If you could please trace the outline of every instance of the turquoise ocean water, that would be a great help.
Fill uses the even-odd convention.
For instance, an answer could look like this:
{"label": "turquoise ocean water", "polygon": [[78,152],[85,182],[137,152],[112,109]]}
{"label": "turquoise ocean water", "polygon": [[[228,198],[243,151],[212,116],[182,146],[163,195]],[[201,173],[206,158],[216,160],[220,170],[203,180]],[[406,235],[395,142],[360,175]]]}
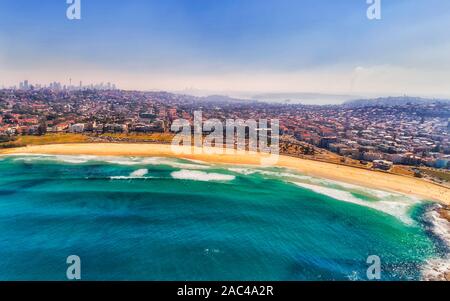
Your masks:
{"label": "turquoise ocean water", "polygon": [[376,255],[381,259],[382,280],[419,280],[428,260],[438,260],[448,253],[445,242],[432,231],[432,221],[426,218],[432,204],[405,196],[305,176],[286,169],[235,167],[164,158],[136,158],[118,157],[19,155],[0,158],[0,280],[66,280],[67,256],[78,255],[82,263],[82,279],[87,280],[366,280],[367,256]]}

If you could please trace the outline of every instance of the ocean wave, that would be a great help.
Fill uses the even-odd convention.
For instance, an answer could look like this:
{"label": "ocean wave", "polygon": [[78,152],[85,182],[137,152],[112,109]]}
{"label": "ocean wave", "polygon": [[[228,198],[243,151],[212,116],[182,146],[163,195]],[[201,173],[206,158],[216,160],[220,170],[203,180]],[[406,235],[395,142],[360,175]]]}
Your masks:
{"label": "ocean wave", "polygon": [[308,180],[313,179],[312,177],[308,176],[290,173],[284,172],[278,172],[260,169],[254,168],[235,167],[233,168],[228,168],[229,171],[240,174],[245,175],[259,174],[263,176],[275,178],[283,178],[281,179],[287,178],[303,180]]}
{"label": "ocean wave", "polygon": [[425,219],[431,223],[431,231],[437,236],[445,242],[446,246],[450,251],[450,222],[442,217],[441,216],[439,211],[443,208],[441,204],[435,204],[425,215]]}
{"label": "ocean wave", "polygon": [[150,179],[154,179],[154,177],[139,177],[123,176],[112,176],[108,179],[113,180],[135,180]]}
{"label": "ocean wave", "polygon": [[148,174],[148,169],[140,169],[135,171],[130,174],[131,177],[142,177]]}
{"label": "ocean wave", "polygon": [[115,165],[135,166],[136,165],[166,165],[174,168],[185,169],[209,169],[211,166],[201,163],[200,161],[184,160],[186,162],[179,162],[179,159],[175,159],[162,157],[138,157],[104,156],[82,155],[59,155],[37,154],[28,154],[25,153],[21,154],[6,155],[11,157],[15,157],[14,161],[23,161],[27,162],[40,161],[52,161],[73,164],[83,164],[91,162],[102,162]]}
{"label": "ocean wave", "polygon": [[139,169],[129,174],[131,175],[127,176],[113,176],[109,178],[112,180],[122,180],[139,179],[150,179],[154,177],[146,177],[146,176],[148,173],[148,169]]}
{"label": "ocean wave", "polygon": [[148,157],[146,158],[142,158],[141,162],[143,163],[141,164],[156,165],[166,165],[170,166],[174,168],[187,169],[208,169],[211,167],[208,165],[200,164],[199,161],[189,160],[185,160],[188,162],[181,162],[175,161],[178,159],[174,159],[159,157]]}
{"label": "ocean wave", "polygon": [[96,158],[95,161],[98,162],[102,162],[114,165],[120,165],[131,166],[139,165],[143,164],[139,161],[132,158],[123,157],[105,157],[103,158]]}
{"label": "ocean wave", "polygon": [[[401,198],[406,196],[396,193],[373,189],[368,188],[356,185],[328,179],[324,179],[295,173],[286,171],[275,171],[265,170],[253,168],[228,168],[230,171],[241,174],[245,175],[249,175],[257,173],[263,176],[280,179],[290,182],[294,180],[296,182],[300,181],[301,183],[317,185],[331,188],[340,189],[345,189],[350,190],[354,192],[359,193],[370,196],[377,199],[380,198]],[[407,197],[413,199],[413,197],[409,196]]]}
{"label": "ocean wave", "polygon": [[310,180],[308,181],[314,180],[314,178],[309,176],[296,174],[292,173],[284,172],[277,172],[262,170],[258,170],[258,173],[264,176],[270,176],[272,177],[285,179],[286,178],[290,179],[305,180]]}
{"label": "ocean wave", "polygon": [[422,273],[422,279],[428,281],[439,281],[450,280],[450,222],[442,217],[441,216],[439,211],[443,208],[441,204],[436,204],[429,209],[425,214],[425,220],[430,223],[430,227],[428,229],[445,244],[446,250],[446,254],[439,258],[433,258],[426,261],[422,268],[421,275]]}
{"label": "ocean wave", "polygon": [[176,159],[160,157],[97,157],[95,161],[102,161],[110,164],[123,165],[133,166],[134,165],[155,165],[153,166],[164,165],[169,166],[173,168],[186,169],[206,169],[211,168],[207,165],[203,165],[196,163],[190,163],[188,159],[187,162],[180,162]]}
{"label": "ocean wave", "polygon": [[[413,225],[414,221],[410,215],[410,209],[421,202],[418,198],[401,194],[379,190],[333,180],[313,177],[296,173],[288,169],[272,170],[253,168],[229,168],[230,171],[245,175],[258,174],[264,177],[277,179],[294,184],[303,188],[308,189],[320,194],[326,195],[340,201],[343,201],[366,207],[391,215],[407,225]],[[365,196],[369,199],[360,199],[357,195]]]}
{"label": "ocean wave", "polygon": [[179,170],[181,171],[176,171],[171,173],[172,178],[177,179],[184,180],[203,181],[207,182],[212,181],[231,181],[235,179],[235,176],[231,175],[215,173],[207,173],[202,171],[188,170]]}
{"label": "ocean wave", "polygon": [[249,168],[228,168],[229,171],[240,174],[245,175],[251,175],[258,172],[257,170]]}
{"label": "ocean wave", "polygon": [[387,199],[383,199],[376,201],[367,201],[357,198],[350,192],[332,188],[303,183],[293,182],[293,184],[316,193],[328,196],[334,199],[370,208],[387,214],[395,217],[407,225],[412,225],[415,223],[408,213],[412,206],[418,204],[419,202],[413,199],[403,198],[393,200]]}
{"label": "ocean wave", "polygon": [[13,155],[8,155],[14,157],[14,161],[34,162],[32,161],[51,161],[67,163],[72,164],[81,164],[86,163],[96,158],[96,156],[80,155],[49,155],[41,154],[37,155],[31,154],[17,154]]}

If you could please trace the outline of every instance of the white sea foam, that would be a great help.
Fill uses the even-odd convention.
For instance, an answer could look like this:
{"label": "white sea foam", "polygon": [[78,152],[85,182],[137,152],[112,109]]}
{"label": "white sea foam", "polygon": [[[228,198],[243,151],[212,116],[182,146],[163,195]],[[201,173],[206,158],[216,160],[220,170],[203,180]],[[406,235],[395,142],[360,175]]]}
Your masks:
{"label": "white sea foam", "polygon": [[67,163],[72,164],[81,164],[86,163],[95,158],[97,157],[93,156],[87,156],[57,155],[51,155],[41,154],[37,155],[31,154],[16,154],[10,156],[17,157],[13,160],[17,161],[21,161],[28,162],[43,160],[44,161],[54,161]]}
{"label": "white sea foam", "polygon": [[257,170],[248,168],[228,168],[228,170],[232,172],[237,173],[244,175],[249,175],[253,174],[257,172]]}
{"label": "white sea foam", "polygon": [[[398,198],[405,197],[407,196],[397,193],[389,192],[376,189],[373,189],[347,183],[332,180],[324,179],[313,179],[312,181],[320,184],[320,183],[326,186],[336,186],[341,188],[345,188],[352,191],[357,192],[364,194],[367,194],[376,198]],[[407,198],[413,199],[412,195]]]}
{"label": "white sea foam", "polygon": [[89,162],[87,161],[89,160],[84,160],[80,158],[81,159],[73,158],[65,158],[67,159],[63,159],[59,160],[62,161],[66,163],[75,164],[81,164]]}
{"label": "white sea foam", "polygon": [[147,173],[148,175],[148,169],[140,169],[135,171],[130,174],[131,177],[142,177],[146,175]]}
{"label": "white sea foam", "polygon": [[134,157],[112,156],[75,155],[59,155],[37,154],[25,154],[12,154],[7,156],[16,157],[15,160],[20,161],[30,162],[43,160],[48,161],[56,161],[73,164],[81,164],[91,162],[104,162],[109,164],[130,166],[139,165],[165,165],[181,169],[207,169],[211,167],[198,161],[185,160],[187,162],[180,162],[176,159],[161,157]]}
{"label": "white sea foam", "polygon": [[[406,196],[400,194],[368,188],[356,185],[338,181],[326,179],[312,177],[310,176],[287,172],[278,172],[263,170],[259,170],[255,169],[254,171],[264,176],[274,177],[286,180],[288,182],[292,182],[292,180],[299,181],[306,184],[310,184],[322,186],[332,188],[345,189],[364,194],[371,196],[375,198],[404,198],[408,196]],[[410,196],[407,198],[413,199],[414,198]]]}
{"label": "white sea foam", "polygon": [[293,182],[297,186],[313,191],[316,193],[328,196],[334,199],[346,202],[355,204],[366,207],[383,212],[390,215],[395,217],[401,221],[408,225],[412,225],[414,223],[408,213],[412,206],[418,203],[418,201],[411,199],[406,198],[401,198],[393,200],[389,199],[382,199],[378,201],[367,201],[360,199],[356,197],[350,192],[332,188],[315,185],[307,184],[303,183]]}
{"label": "white sea foam", "polygon": [[209,163],[204,161],[193,159],[183,159],[190,162],[204,165],[208,165]]}
{"label": "white sea foam", "polygon": [[296,174],[292,173],[282,172],[276,172],[264,170],[258,170],[257,172],[262,175],[274,177],[279,178],[284,178],[302,180],[308,180],[310,181],[314,179],[314,178],[309,176]]}
{"label": "white sea foam", "polygon": [[447,220],[441,217],[439,210],[442,209],[442,205],[436,204],[435,207],[427,212],[425,218],[430,222],[432,226],[431,231],[445,242],[447,247],[450,249],[450,222]]}
{"label": "white sea foam", "polygon": [[142,161],[141,159],[142,164],[155,165],[167,165],[175,168],[186,169],[208,169],[211,167],[203,164],[199,164],[199,162],[195,162],[191,160],[187,160],[187,162],[180,162],[176,161],[176,159],[157,157],[149,157],[147,158],[142,158]]}
{"label": "white sea foam", "polygon": [[[275,178],[283,180],[290,183],[293,183],[299,186],[303,185],[303,188],[308,188],[318,193],[326,194],[339,200],[350,202],[384,212],[396,217],[407,224],[414,223],[408,214],[409,209],[414,205],[420,203],[420,200],[414,197],[375,189],[368,188],[352,184],[326,179],[318,178],[287,171],[277,171],[252,168],[229,168],[228,170],[245,175],[250,175],[256,173],[269,178]],[[356,197],[352,192],[372,197],[373,201],[367,201]]]}
{"label": "white sea foam", "polygon": [[146,169],[139,169],[129,174],[131,175],[127,176],[114,176],[110,177],[110,179],[115,180],[123,180],[140,179],[150,179],[153,177],[146,177],[147,173],[148,175],[148,170]]}
{"label": "white sea foam", "polygon": [[203,165],[195,163],[189,163],[189,161],[185,162],[180,162],[176,159],[160,157],[97,157],[96,160],[99,161],[104,161],[111,164],[132,166],[135,165],[166,165],[174,168],[187,169],[206,169],[211,168],[207,165]]}
{"label": "white sea foam", "polygon": [[[423,267],[421,272],[423,280],[438,281],[446,280],[445,276],[450,274],[450,254],[447,253],[443,258],[434,258],[427,260]],[[425,219],[430,222],[431,226],[430,228],[431,232],[441,239],[445,244],[448,250],[450,250],[450,222],[440,216],[439,210],[443,207],[441,205],[437,204],[425,214]]]}
{"label": "white sea foam", "polygon": [[176,171],[171,173],[171,176],[175,179],[189,180],[198,181],[231,181],[235,179],[235,176],[231,175],[215,173],[207,173],[202,171],[188,170],[179,170],[181,171]]}
{"label": "white sea foam", "polygon": [[115,165],[123,165],[128,166],[141,165],[141,162],[137,161],[132,158],[122,157],[124,158],[118,157],[106,157],[102,158],[98,157],[100,158],[96,158],[96,162],[97,161],[103,162]]}

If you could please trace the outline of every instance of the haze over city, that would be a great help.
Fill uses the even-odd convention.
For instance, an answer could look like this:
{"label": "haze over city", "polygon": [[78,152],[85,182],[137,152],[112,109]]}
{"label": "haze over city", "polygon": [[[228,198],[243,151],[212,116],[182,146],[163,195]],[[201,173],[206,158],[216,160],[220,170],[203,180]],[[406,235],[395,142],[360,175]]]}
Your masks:
{"label": "haze over city", "polygon": [[65,12],[67,5],[64,1],[35,2],[3,0],[0,15],[0,44],[7,46],[0,49],[0,86],[10,86],[24,80],[43,84],[56,81],[68,84],[70,77],[76,82],[114,82],[123,90],[164,90],[197,95],[218,94],[251,98],[255,96],[288,93],[321,93],[329,96],[316,98],[322,103],[342,102],[348,98],[408,95],[445,98],[450,96],[449,86],[450,68],[448,29],[450,25],[450,3],[436,0],[417,0],[413,6],[407,0],[383,1],[381,20],[369,21],[366,15],[367,1],[289,1],[226,0],[222,1],[159,1],[137,0],[125,3],[121,1],[82,1],[82,20],[68,21]]}

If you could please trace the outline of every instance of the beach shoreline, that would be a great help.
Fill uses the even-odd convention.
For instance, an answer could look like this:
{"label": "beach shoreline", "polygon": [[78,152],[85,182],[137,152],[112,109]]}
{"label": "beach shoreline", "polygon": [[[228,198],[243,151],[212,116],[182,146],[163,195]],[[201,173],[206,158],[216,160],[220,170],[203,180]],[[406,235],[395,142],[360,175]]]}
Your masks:
{"label": "beach shoreline", "polygon": [[[278,162],[271,167],[288,168],[306,175],[360,186],[364,187],[412,196],[425,201],[431,201],[429,210],[423,214],[429,224],[427,231],[448,246],[449,240],[448,224],[450,220],[450,213],[449,188],[425,181],[417,178],[337,164],[279,155]],[[125,157],[155,157],[183,159],[206,163],[254,167],[267,167],[260,164],[263,157],[268,157],[269,154],[249,152],[241,154],[210,154],[211,149],[187,148],[193,152],[179,154],[174,152],[170,144],[141,144],[119,143],[81,143],[79,144],[60,144],[31,146],[1,150],[0,157],[6,155],[16,155],[20,156],[31,155],[72,156]],[[429,281],[442,281],[450,279],[449,258],[448,252],[445,256],[428,259],[421,268],[421,279]]]}
{"label": "beach shoreline", "polygon": [[[306,175],[349,183],[366,187],[400,193],[421,198],[421,199],[433,201],[446,205],[450,205],[450,189],[439,185],[416,178],[380,172],[319,161],[310,160],[280,155],[277,162],[273,167],[291,168]],[[207,149],[189,148],[189,152],[178,154],[172,150],[171,145],[163,144],[140,144],[118,143],[80,143],[76,144],[59,144],[30,146],[1,150],[0,155],[28,154],[73,155],[118,156],[153,157],[167,157],[202,161],[210,163],[261,166],[261,158],[268,158],[267,154],[248,152],[236,154],[215,154],[205,153]]]}

